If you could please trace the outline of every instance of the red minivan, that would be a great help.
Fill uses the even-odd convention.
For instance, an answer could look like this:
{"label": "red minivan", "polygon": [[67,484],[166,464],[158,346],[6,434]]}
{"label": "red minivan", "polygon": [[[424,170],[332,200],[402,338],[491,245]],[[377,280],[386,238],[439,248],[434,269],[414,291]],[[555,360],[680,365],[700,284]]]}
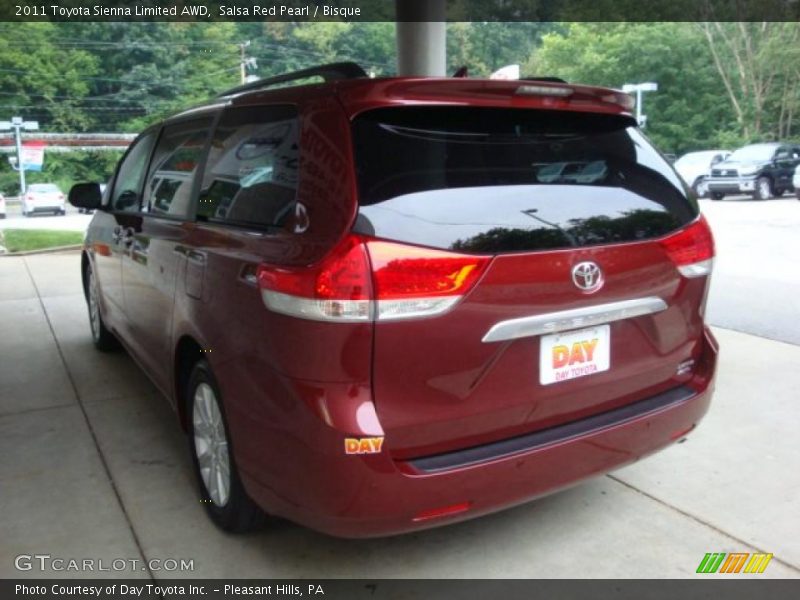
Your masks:
{"label": "red minivan", "polygon": [[624,465],[673,443],[693,429],[709,408],[718,347],[703,319],[714,250],[710,229],[679,176],[636,127],[629,96],[618,91],[542,80],[501,81],[463,78],[367,78],[358,66],[342,62],[248,84],[145,130],[128,150],[103,196],[96,184],[79,184],[69,193],[72,204],[97,210],[86,235],[82,271],[94,342],[103,351],[121,343],[173,405],[188,435],[202,497],[214,522],[231,532],[253,528],[272,514],[337,536],[360,537],[394,534],[463,520],[515,505]]}

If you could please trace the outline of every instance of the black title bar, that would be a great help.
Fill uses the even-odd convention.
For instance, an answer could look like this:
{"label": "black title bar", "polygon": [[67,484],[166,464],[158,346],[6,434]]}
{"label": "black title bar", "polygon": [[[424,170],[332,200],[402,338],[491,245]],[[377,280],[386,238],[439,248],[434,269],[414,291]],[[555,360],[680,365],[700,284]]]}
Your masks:
{"label": "black title bar", "polygon": [[445,20],[449,22],[468,21],[550,21],[800,21],[800,1],[796,0],[285,0],[278,2],[263,0],[140,0],[136,1],[124,0],[7,0],[0,7],[0,21],[34,22],[39,21],[83,22],[126,21],[191,21],[198,22],[221,21],[287,21],[302,22],[325,21],[410,21]]}

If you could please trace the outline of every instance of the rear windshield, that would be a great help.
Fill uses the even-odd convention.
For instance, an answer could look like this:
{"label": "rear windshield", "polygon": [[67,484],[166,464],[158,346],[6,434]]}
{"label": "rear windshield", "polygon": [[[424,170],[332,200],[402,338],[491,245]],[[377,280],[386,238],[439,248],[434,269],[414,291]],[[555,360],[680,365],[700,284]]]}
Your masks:
{"label": "rear windshield", "polygon": [[44,192],[58,192],[59,188],[53,184],[34,184],[28,187],[31,191]]}
{"label": "rear windshield", "polygon": [[692,221],[699,212],[696,203],[687,197],[684,185],[674,171],[627,117],[544,110],[458,107],[404,107],[373,110],[362,114],[352,122],[360,205],[356,231],[383,238],[467,252],[499,253],[575,247],[658,238]]}

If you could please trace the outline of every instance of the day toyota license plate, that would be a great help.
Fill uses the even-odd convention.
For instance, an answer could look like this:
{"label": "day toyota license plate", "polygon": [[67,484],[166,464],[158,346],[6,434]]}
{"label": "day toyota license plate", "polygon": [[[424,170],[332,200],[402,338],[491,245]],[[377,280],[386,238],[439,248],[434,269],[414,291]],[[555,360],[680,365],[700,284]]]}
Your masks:
{"label": "day toyota license plate", "polygon": [[540,384],[545,385],[586,376],[605,371],[610,368],[610,325],[607,324],[584,329],[542,336],[540,340]]}

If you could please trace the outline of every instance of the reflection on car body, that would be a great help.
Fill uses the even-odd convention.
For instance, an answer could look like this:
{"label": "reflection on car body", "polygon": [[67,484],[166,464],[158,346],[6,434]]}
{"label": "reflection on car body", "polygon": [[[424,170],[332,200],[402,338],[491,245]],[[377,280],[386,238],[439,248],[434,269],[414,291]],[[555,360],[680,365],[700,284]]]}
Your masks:
{"label": "reflection on car body", "polygon": [[605,160],[592,160],[594,161],[580,162],[535,163],[536,173],[536,180],[540,183],[556,184],[561,183],[590,184],[602,182],[607,174],[607,166]]}

